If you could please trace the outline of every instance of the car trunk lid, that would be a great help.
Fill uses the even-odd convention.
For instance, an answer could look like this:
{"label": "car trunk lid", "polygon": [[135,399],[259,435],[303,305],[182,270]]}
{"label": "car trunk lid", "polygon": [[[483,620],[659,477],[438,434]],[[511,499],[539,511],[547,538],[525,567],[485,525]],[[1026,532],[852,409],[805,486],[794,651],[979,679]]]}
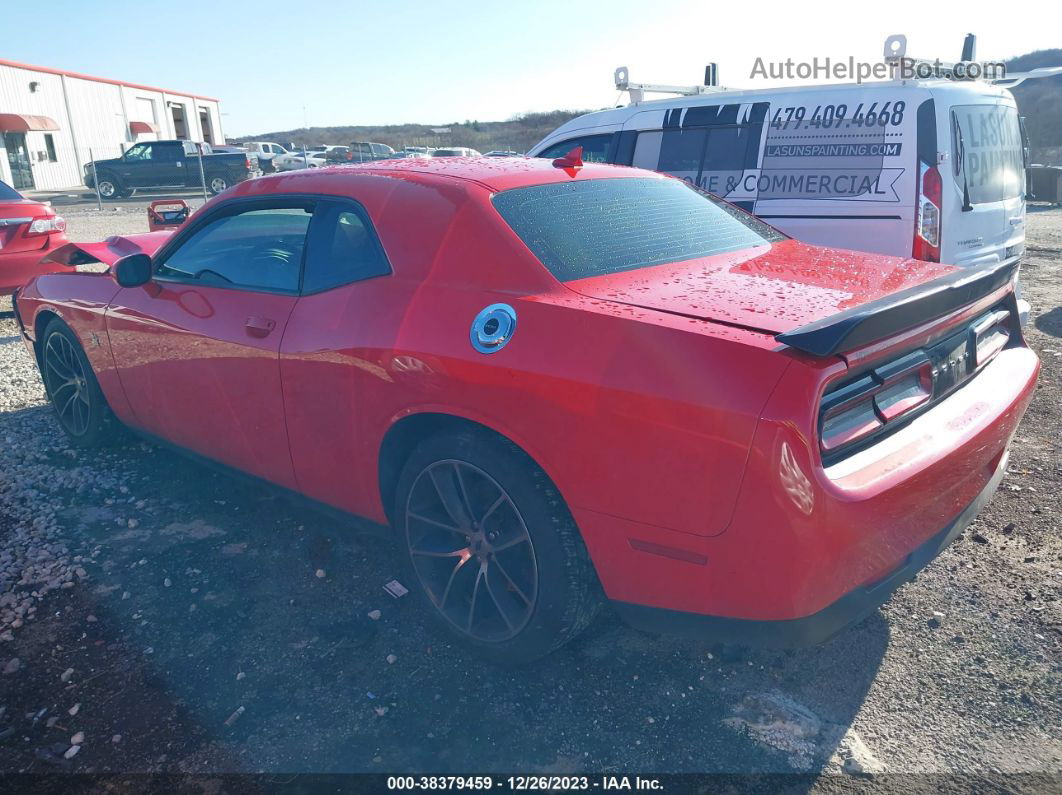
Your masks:
{"label": "car trunk lid", "polygon": [[567,287],[585,296],[780,335],[925,283],[954,271],[953,267],[897,257],[819,247],[788,240],[713,256],[566,282]]}

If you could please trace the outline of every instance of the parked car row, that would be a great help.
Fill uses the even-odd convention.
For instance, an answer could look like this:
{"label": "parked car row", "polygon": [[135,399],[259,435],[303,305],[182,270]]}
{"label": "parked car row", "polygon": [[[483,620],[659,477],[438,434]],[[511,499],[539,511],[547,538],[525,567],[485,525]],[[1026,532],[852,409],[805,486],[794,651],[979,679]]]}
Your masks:
{"label": "parked car row", "polygon": [[[265,173],[284,172],[337,164],[367,162],[389,159],[459,156],[478,156],[480,152],[467,147],[428,148],[410,147],[397,151],[388,145],[376,142],[353,142],[348,145],[321,145],[288,149],[278,143],[265,141],[215,145],[179,140],[166,140],[135,143],[121,157],[85,163],[84,180],[88,188],[97,189],[101,199],[110,200],[125,197],[139,189],[192,188],[204,186],[213,195],[247,178]],[[508,155],[517,153],[496,151],[488,155]]]}
{"label": "parked car row", "polygon": [[[256,153],[263,165],[263,172],[282,172],[340,164],[370,162],[392,159],[481,156],[479,151],[469,147],[450,147],[436,148],[416,146],[409,146],[397,151],[387,144],[368,141],[355,141],[347,145],[317,145],[305,147],[292,144],[287,148],[273,142],[252,142],[240,145],[248,151]],[[485,156],[521,156],[521,153],[509,150],[493,150]]]}

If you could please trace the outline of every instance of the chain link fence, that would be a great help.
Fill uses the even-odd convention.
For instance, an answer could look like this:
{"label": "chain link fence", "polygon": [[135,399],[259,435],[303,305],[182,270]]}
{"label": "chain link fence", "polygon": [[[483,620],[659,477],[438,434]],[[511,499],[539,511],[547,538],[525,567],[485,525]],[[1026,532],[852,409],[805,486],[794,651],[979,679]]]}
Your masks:
{"label": "chain link fence", "polygon": [[[260,173],[257,156],[230,152],[228,158],[219,161],[208,145],[184,142],[184,152],[170,145],[165,152],[153,141],[120,144],[62,145],[51,135],[33,132],[19,136],[6,136],[0,140],[0,180],[24,194],[45,193],[81,194],[93,197],[101,209],[106,202],[137,195],[164,192],[198,195],[205,199],[242,179]],[[250,167],[239,161],[235,154],[243,154]]]}

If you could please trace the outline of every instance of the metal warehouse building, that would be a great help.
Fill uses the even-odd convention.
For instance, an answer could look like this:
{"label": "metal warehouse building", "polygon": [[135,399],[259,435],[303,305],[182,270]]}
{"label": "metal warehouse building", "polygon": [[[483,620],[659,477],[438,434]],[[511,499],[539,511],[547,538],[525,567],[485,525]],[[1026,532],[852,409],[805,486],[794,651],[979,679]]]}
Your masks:
{"label": "metal warehouse building", "polygon": [[93,159],[118,157],[132,142],[173,138],[216,143],[224,143],[219,103],[216,99],[0,59],[0,179],[20,190],[60,190],[84,184],[83,165]]}

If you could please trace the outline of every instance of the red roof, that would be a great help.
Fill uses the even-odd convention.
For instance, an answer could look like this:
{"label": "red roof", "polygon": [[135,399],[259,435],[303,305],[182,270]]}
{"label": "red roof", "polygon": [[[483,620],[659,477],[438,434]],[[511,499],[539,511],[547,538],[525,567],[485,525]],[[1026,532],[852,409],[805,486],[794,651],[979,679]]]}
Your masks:
{"label": "red roof", "polygon": [[477,182],[496,192],[518,187],[556,182],[566,182],[578,179],[594,179],[624,177],[651,177],[666,178],[656,173],[627,167],[590,162],[578,168],[565,168],[554,166],[552,159],[529,157],[439,157],[386,160],[314,170],[316,174],[347,171],[383,174],[435,175]]}
{"label": "red roof", "polygon": [[194,99],[215,102],[220,101],[214,98],[202,96],[187,92],[175,91],[146,85],[100,77],[69,71],[56,69],[0,59],[0,65],[57,75],[139,89],[174,95],[190,97]]}

